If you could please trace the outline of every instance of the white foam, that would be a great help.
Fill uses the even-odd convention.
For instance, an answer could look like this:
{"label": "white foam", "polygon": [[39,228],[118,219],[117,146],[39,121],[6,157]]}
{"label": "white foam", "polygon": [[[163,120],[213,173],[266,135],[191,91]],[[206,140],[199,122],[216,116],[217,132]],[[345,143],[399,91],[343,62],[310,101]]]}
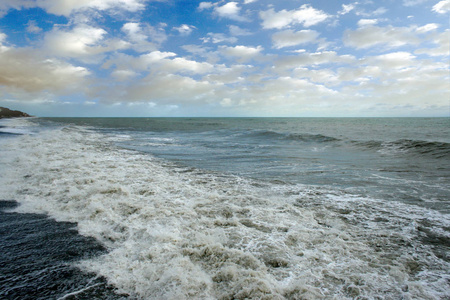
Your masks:
{"label": "white foam", "polygon": [[34,124],[30,121],[30,118],[10,118],[6,119],[1,119],[0,122],[0,132],[15,134],[32,134],[34,133],[33,129],[36,128]]}
{"label": "white foam", "polygon": [[256,182],[243,178],[182,169],[163,161],[134,151],[116,149],[104,136],[75,127],[11,139],[1,151],[0,199],[15,199],[21,203],[19,212],[45,212],[57,220],[77,222],[79,233],[97,238],[110,250],[108,254],[80,263],[80,267],[104,276],[122,292],[146,299],[182,299],[253,298],[264,299],[303,298],[307,299],[404,298],[439,299],[449,295],[448,263],[437,258],[429,248],[415,240],[419,232],[415,223],[427,218],[437,224],[448,225],[448,217],[424,209],[398,204],[391,204],[330,190],[298,185],[293,186]]}

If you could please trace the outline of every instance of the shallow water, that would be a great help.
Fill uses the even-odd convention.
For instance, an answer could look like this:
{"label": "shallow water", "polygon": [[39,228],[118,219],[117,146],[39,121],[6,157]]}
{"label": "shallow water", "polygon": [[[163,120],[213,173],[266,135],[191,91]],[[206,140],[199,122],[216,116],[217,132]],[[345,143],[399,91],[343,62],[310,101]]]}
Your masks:
{"label": "shallow water", "polygon": [[355,299],[444,299],[449,297],[449,271],[448,158],[448,119],[365,120],[309,119],[35,119],[14,121],[8,128],[15,126],[30,133],[0,140],[1,186],[0,199],[14,199],[20,203],[15,213],[44,213],[59,221],[76,223],[78,234],[95,239],[107,252],[89,257],[80,256],[72,265],[84,272],[102,276],[123,297],[150,299]]}

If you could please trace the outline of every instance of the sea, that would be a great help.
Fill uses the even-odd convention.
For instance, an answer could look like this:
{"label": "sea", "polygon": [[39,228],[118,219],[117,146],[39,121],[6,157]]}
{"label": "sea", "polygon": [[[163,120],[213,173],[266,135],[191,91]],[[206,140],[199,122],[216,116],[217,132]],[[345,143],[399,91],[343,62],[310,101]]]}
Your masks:
{"label": "sea", "polygon": [[450,118],[17,118],[0,120],[0,299],[450,299]]}

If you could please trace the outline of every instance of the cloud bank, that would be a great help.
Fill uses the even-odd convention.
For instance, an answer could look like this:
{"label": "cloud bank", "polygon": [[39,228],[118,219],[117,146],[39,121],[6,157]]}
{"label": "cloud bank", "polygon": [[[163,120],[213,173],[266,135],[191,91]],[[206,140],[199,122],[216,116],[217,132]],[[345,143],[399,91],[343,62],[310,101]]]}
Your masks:
{"label": "cloud bank", "polygon": [[[382,7],[372,2],[353,2],[331,6],[321,6],[317,4],[274,3],[262,0],[200,2],[188,4],[179,2],[132,0],[16,0],[0,2],[1,22],[12,22],[9,14],[27,12],[31,17],[20,24],[12,23],[1,28],[18,28],[0,33],[0,101],[20,103],[46,103],[46,112],[54,110],[55,116],[63,103],[78,108],[77,112],[87,105],[96,115],[107,107],[122,107],[125,115],[131,106],[146,109],[139,113],[150,115],[299,116],[333,116],[442,115],[448,107],[450,95],[449,56],[449,30],[446,22],[450,9],[450,1],[405,1],[393,4],[397,12],[404,6],[417,10],[417,16],[409,15],[399,21],[392,22],[394,7]],[[427,15],[416,21],[425,8],[429,8]],[[179,14],[189,8],[189,14]]]}

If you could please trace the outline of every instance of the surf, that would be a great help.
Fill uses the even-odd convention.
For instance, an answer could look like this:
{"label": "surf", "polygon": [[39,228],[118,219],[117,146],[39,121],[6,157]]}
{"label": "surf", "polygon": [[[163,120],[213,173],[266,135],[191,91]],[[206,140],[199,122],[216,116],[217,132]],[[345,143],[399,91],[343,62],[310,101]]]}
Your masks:
{"label": "surf", "polygon": [[433,247],[420,242],[424,226],[443,239],[448,238],[448,216],[423,208],[361,196],[331,187],[266,181],[183,166],[142,152],[118,147],[109,136],[82,126],[71,126],[42,132],[37,135],[24,135],[5,142],[0,160],[4,170],[0,178],[2,187],[0,199],[16,199],[21,205],[14,211],[24,213],[45,213],[60,222],[75,222],[79,233],[97,239],[108,253],[76,263],[78,268],[104,277],[120,294],[143,299],[234,298],[282,299],[287,298],[323,298],[336,297],[347,299],[358,297],[419,298],[445,297],[448,290],[447,276],[448,260],[437,255]]}

